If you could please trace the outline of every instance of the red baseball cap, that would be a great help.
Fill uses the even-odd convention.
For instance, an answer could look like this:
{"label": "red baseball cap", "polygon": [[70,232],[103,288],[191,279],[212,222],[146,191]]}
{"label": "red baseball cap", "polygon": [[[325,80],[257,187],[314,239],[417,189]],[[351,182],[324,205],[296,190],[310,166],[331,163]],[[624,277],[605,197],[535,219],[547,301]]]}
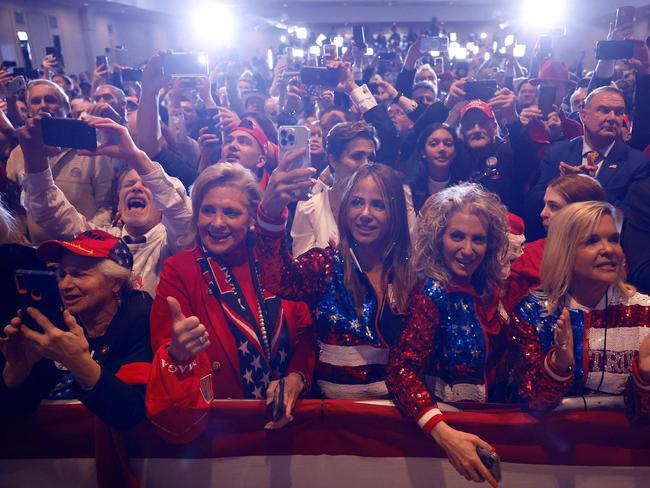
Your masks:
{"label": "red baseball cap", "polygon": [[539,76],[530,80],[530,83],[536,86],[544,82],[560,82],[565,84],[570,87],[576,86],[576,82],[570,79],[569,71],[566,63],[559,61],[549,60],[544,63],[539,72]]}
{"label": "red baseball cap", "polygon": [[232,130],[232,132],[241,131],[246,133],[252,136],[258,143],[264,152],[266,152],[266,144],[270,141],[266,135],[259,125],[252,119],[248,118],[244,118],[237,127]]}
{"label": "red baseball cap", "polygon": [[461,109],[460,114],[461,120],[465,116],[468,111],[474,109],[478,109],[490,119],[494,119],[495,116],[489,105],[485,102],[481,100],[473,100],[464,105]]}
{"label": "red baseball cap", "polygon": [[86,257],[101,259],[110,259],[126,269],[131,270],[133,265],[133,257],[126,243],[120,238],[101,230],[92,230],[81,233],[71,241],[49,240],[44,242],[38,247],[37,252],[40,258],[48,262],[60,262],[63,252],[68,251]]}

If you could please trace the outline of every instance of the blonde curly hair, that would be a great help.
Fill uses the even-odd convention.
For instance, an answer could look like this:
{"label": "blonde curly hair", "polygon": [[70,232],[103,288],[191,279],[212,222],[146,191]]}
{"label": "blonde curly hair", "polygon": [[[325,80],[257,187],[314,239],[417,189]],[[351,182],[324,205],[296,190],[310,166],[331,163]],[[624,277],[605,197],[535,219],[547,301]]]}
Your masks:
{"label": "blonde curly hair", "polygon": [[471,278],[472,285],[486,303],[492,300],[497,289],[503,285],[503,269],[507,264],[508,238],[508,226],[505,207],[501,203],[498,196],[487,191],[479,185],[471,183],[463,183],[443,190],[429,197],[422,208],[418,222],[418,236],[415,246],[415,264],[417,271],[442,283],[447,286],[452,282],[452,274],[444,260],[443,247],[443,237],[453,214],[460,212],[466,212],[475,216],[484,224],[487,231],[487,251],[481,263]]}

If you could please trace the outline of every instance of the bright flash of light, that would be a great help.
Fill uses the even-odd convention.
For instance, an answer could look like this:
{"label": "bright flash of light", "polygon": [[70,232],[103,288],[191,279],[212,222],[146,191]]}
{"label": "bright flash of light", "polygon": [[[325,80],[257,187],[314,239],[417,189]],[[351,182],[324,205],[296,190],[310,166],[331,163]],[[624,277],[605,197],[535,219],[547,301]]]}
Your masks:
{"label": "bright flash of light", "polygon": [[304,50],[300,49],[295,49],[295,47],[292,51],[292,56],[295,58],[304,58],[305,55]]}
{"label": "bright flash of light", "polygon": [[333,44],[338,47],[343,47],[344,42],[344,38],[340,36],[336,36],[333,40]]}
{"label": "bright flash of light", "polygon": [[505,37],[504,44],[505,46],[509,46],[513,44],[515,40],[514,35],[510,34]]}
{"label": "bright flash of light", "polygon": [[28,41],[28,34],[24,31],[18,31],[17,34],[19,41]]}
{"label": "bright flash of light", "polygon": [[268,49],[267,52],[267,66],[269,70],[272,70],[274,66],[273,57],[273,51],[272,49]]}
{"label": "bright flash of light", "polygon": [[372,47],[368,47],[365,54],[369,56],[373,56],[374,54],[374,49]]}
{"label": "bright flash of light", "polygon": [[236,17],[228,6],[217,3],[205,3],[196,7],[193,11],[192,18],[192,23],[193,31],[198,39],[206,43],[217,46],[223,46],[228,45],[235,40],[235,35],[237,30]]}
{"label": "bright flash of light", "polygon": [[285,35],[281,35],[280,38],[280,42],[282,43],[286,43],[287,41],[287,36]]}
{"label": "bright flash of light", "polygon": [[457,40],[457,34],[454,32],[450,32],[449,34],[449,38],[451,42],[456,42]]}
{"label": "bright flash of light", "polygon": [[323,43],[326,39],[327,41],[327,36],[321,33],[316,39],[316,41],[315,41],[318,46],[322,46]]}
{"label": "bright flash of light", "polygon": [[487,39],[488,35],[486,32],[482,32],[480,35],[480,39],[483,40]]}
{"label": "bright flash of light", "polygon": [[514,57],[516,57],[520,58],[525,56],[527,46],[524,44],[516,44],[514,48],[513,53]]}
{"label": "bright flash of light", "polygon": [[297,38],[302,40],[306,39],[308,35],[307,28],[303,27],[299,27],[297,28],[296,29],[296,34]]}
{"label": "bright flash of light", "polygon": [[429,51],[430,56],[435,57],[439,57],[441,55],[440,51]]}
{"label": "bright flash of light", "polygon": [[491,56],[489,52],[486,52],[484,55],[484,61],[489,61]]}
{"label": "bright flash of light", "polygon": [[565,0],[547,0],[543,2],[536,0],[524,0],[521,4],[521,13],[520,17],[522,21],[527,27],[545,30],[561,24],[564,18],[565,12]]}
{"label": "bright flash of light", "polygon": [[319,46],[315,45],[309,47],[309,53],[315,55],[320,55],[321,50]]}

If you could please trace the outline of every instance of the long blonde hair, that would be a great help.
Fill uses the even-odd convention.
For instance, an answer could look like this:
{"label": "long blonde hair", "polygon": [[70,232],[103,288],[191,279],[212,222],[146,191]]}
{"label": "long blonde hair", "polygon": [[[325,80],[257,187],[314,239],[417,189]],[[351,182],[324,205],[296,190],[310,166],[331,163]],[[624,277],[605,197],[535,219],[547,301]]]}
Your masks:
{"label": "long blonde hair", "polygon": [[429,197],[421,209],[418,224],[418,237],[415,248],[416,270],[446,285],[450,284],[452,280],[451,273],[444,260],[443,249],[443,237],[452,215],[458,212],[467,212],[475,216],[485,225],[487,232],[487,251],[481,263],[471,278],[472,284],[486,304],[493,299],[496,289],[503,285],[502,270],[507,262],[508,240],[508,226],[505,208],[495,194],[488,192],[479,185],[471,183],[463,183],[443,190]]}
{"label": "long blonde hair", "polygon": [[[579,244],[585,240],[604,216],[610,216],[614,222],[616,229],[620,232],[622,224],[622,218],[618,211],[609,203],[598,201],[584,201],[570,204],[560,210],[551,221],[545,245],[543,258],[540,269],[541,281],[541,287],[548,298],[548,311],[554,314],[571,287],[576,253]],[[626,283],[626,273],[623,265],[620,265],[615,285],[623,296],[632,296],[635,292],[634,287]]]}
{"label": "long blonde hair", "polygon": [[367,291],[354,269],[354,265],[351,254],[354,244],[347,216],[355,189],[362,180],[369,177],[374,181],[385,200],[389,218],[388,224],[389,230],[385,238],[384,273],[390,273],[392,278],[392,288],[398,311],[402,314],[406,312],[409,293],[415,282],[415,274],[410,260],[411,246],[404,190],[400,179],[393,169],[383,164],[363,164],[353,175],[348,182],[342,198],[338,219],[340,232],[340,240],[338,248],[344,258],[344,282],[347,289],[351,291],[355,307],[359,313],[362,309],[364,299]]}

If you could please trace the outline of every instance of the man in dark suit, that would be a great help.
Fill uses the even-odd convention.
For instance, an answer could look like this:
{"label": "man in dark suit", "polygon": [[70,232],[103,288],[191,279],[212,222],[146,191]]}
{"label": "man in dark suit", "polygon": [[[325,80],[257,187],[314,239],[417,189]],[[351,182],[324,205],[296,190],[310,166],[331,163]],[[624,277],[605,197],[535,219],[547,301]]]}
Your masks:
{"label": "man in dark suit", "polygon": [[629,188],[632,183],[648,175],[650,168],[650,157],[622,142],[619,136],[623,117],[625,113],[625,102],[622,93],[614,87],[608,86],[599,88],[589,94],[581,111],[580,116],[584,126],[585,135],[568,141],[557,142],[548,148],[541,163],[541,176],[533,189],[528,195],[525,215],[526,219],[527,239],[531,240],[543,236],[539,214],[543,206],[543,195],[547,185],[551,180],[561,174],[578,173],[586,173],[598,179],[605,191],[609,202],[624,209],[624,201]]}

